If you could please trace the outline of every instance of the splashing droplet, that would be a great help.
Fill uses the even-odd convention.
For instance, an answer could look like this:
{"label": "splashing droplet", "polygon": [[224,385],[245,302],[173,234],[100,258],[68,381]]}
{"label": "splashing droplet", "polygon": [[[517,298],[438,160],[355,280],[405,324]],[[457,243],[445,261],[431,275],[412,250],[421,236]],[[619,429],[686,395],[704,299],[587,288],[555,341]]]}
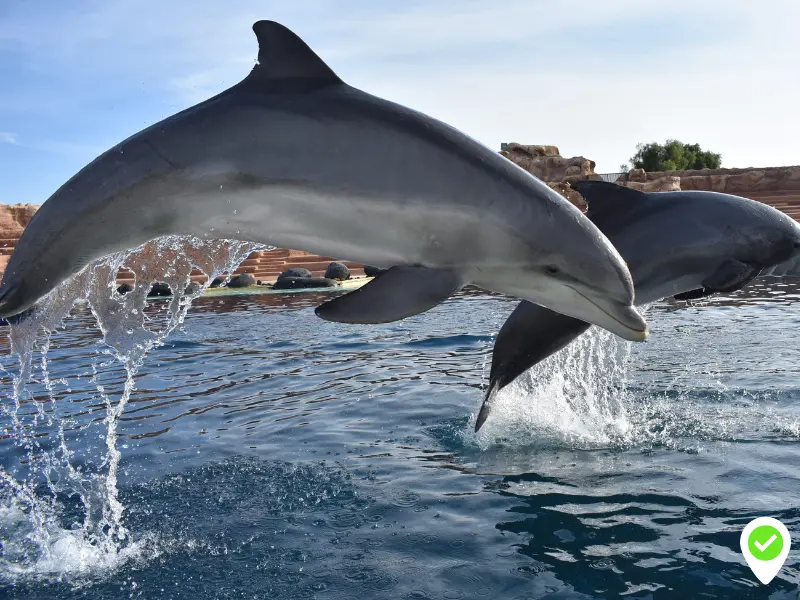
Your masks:
{"label": "splashing droplet", "polygon": [[[2,443],[16,445],[25,457],[17,464],[8,464],[0,468],[0,520],[10,525],[0,530],[3,553],[0,557],[0,572],[4,576],[64,577],[96,570],[112,569],[130,559],[153,541],[134,537],[124,524],[124,507],[118,498],[118,473],[121,456],[117,443],[119,421],[135,389],[135,377],[148,352],[158,345],[183,322],[191,303],[205,288],[189,287],[194,268],[207,275],[206,285],[224,272],[231,273],[253,251],[267,249],[260,245],[228,240],[206,240],[170,236],[155,240],[128,252],[113,255],[90,265],[42,299],[26,319],[10,327],[11,349],[17,360],[17,368],[0,366],[13,379],[11,401],[0,405],[0,426],[8,435]],[[69,325],[68,315],[87,318],[86,306],[101,331],[88,378],[105,407],[105,418],[95,424],[105,445],[98,456],[82,456],[78,466],[68,442],[74,423],[57,401],[63,380],[50,380],[47,358],[54,329]],[[177,292],[165,305],[148,306],[147,294],[154,282],[164,282]],[[123,265],[136,273],[134,289],[123,295],[116,293],[116,275]],[[124,381],[118,398],[107,388],[105,370],[122,367]],[[64,498],[80,498],[81,519],[63,522]]]}

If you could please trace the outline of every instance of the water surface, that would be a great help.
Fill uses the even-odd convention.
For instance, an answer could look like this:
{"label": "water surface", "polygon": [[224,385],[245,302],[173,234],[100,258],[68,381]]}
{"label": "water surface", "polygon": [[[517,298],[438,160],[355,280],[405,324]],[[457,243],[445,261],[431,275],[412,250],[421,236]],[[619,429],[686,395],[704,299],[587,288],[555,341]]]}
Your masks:
{"label": "water surface", "polygon": [[[479,437],[471,432],[487,378],[493,337],[516,301],[470,289],[423,315],[383,326],[347,326],[319,321],[312,308],[331,295],[299,294],[202,298],[195,301],[182,325],[143,359],[128,403],[118,421],[118,515],[109,497],[108,415],[130,380],[125,364],[107,352],[93,314],[79,306],[51,337],[44,374],[38,353],[14,424],[12,379],[19,367],[3,337],[4,435],[0,442],[4,481],[0,485],[0,596],[19,598],[519,598],[797,598],[800,574],[796,549],[770,586],[759,585],[739,553],[739,533],[748,520],[765,514],[782,519],[800,544],[800,338],[800,285],[775,278],[731,296],[696,304],[661,302],[647,309],[653,337],[646,343],[629,345],[596,330],[507,389]],[[165,306],[156,302],[148,308],[155,320]],[[45,523],[32,522],[37,501]],[[24,493],[25,480],[35,487],[34,499]]]}

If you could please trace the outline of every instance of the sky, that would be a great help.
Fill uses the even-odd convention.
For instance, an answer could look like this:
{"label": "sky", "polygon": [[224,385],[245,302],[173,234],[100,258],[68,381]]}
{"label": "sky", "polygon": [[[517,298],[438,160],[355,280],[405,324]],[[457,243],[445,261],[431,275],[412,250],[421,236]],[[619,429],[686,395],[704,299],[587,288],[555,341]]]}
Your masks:
{"label": "sky", "polygon": [[497,151],[501,142],[556,145],[564,156],[584,156],[597,162],[597,172],[614,172],[634,154],[637,143],[677,138],[721,153],[723,167],[800,165],[800,35],[800,3],[796,0],[674,0],[667,2],[632,0],[439,0],[391,2],[383,0],[170,0],[38,0],[1,0],[0,5],[0,203],[41,203],[94,157],[130,135],[241,80],[253,66],[258,48],[250,26],[258,19],[276,20],[293,29],[349,84],[416,109],[448,123]]}

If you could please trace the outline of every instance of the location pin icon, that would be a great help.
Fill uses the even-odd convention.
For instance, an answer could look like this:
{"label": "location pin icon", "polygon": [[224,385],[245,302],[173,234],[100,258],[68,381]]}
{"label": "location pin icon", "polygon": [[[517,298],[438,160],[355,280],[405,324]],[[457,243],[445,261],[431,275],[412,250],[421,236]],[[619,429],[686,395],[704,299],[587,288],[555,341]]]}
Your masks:
{"label": "location pin icon", "polygon": [[742,532],[740,539],[741,549],[748,565],[762,584],[768,584],[779,572],[788,556],[790,548],[790,535],[786,527],[779,521],[770,517],[759,517],[748,523]]}

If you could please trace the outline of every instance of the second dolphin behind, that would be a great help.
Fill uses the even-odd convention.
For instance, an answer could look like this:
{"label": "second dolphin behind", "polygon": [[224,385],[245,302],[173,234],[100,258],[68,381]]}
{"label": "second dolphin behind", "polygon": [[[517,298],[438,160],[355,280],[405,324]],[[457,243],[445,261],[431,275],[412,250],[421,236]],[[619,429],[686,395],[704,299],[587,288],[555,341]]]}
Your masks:
{"label": "second dolphin behind", "polygon": [[[761,273],[783,274],[800,256],[800,224],[776,209],[750,199],[720,193],[697,191],[644,193],[614,184],[598,181],[581,181],[572,186],[583,195],[588,204],[587,216],[607,235],[627,261],[635,283],[636,302],[641,305],[667,297],[696,298],[719,292],[731,292],[742,288]],[[589,328],[590,324],[523,300],[502,326],[494,345],[489,385],[475,424],[476,431],[480,429],[490,414],[497,393],[532,366],[565,347]]]}

